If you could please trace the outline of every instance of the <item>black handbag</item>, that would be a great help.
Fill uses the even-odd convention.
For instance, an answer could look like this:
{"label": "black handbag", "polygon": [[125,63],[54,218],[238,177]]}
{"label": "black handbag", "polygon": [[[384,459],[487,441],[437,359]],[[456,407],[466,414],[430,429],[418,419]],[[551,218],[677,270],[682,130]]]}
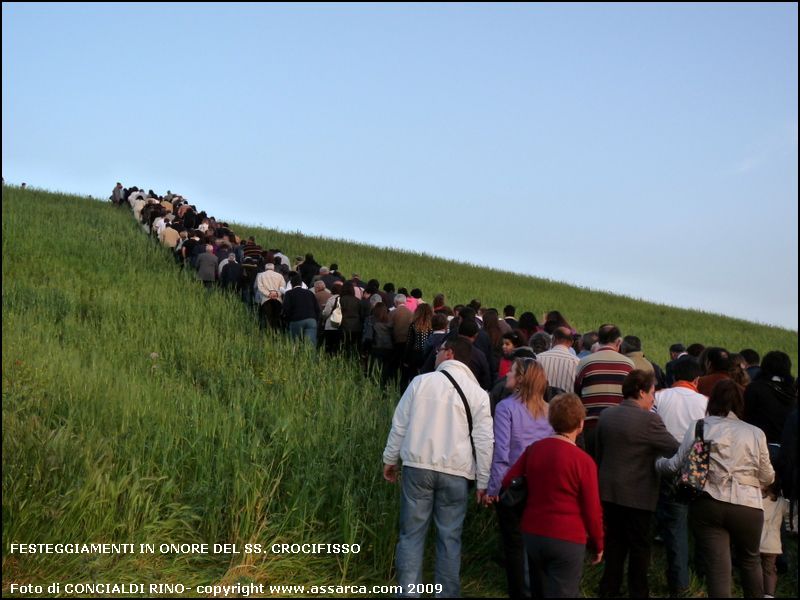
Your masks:
{"label": "black handbag", "polygon": [[500,502],[505,506],[511,508],[524,506],[527,500],[528,491],[526,475],[522,475],[513,479],[508,488],[503,489],[500,495]]}

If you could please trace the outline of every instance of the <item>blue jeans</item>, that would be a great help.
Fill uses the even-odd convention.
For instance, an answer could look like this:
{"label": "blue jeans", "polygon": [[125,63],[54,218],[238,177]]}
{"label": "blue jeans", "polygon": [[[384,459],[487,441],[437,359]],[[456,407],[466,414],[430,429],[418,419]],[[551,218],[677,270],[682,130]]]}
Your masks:
{"label": "blue jeans", "polygon": [[432,515],[437,530],[435,582],[444,587],[437,597],[460,597],[460,567],[462,526],[467,511],[468,491],[468,482],[466,478],[425,469],[404,466],[402,472],[402,494],[400,514],[400,531],[396,554],[397,583],[404,587],[401,597],[418,597],[420,593],[409,593],[409,584],[421,584],[425,539]]}
{"label": "blue jeans", "polygon": [[315,347],[316,343],[317,323],[316,319],[310,318],[289,322],[289,330],[292,338],[296,338],[301,337],[305,338],[308,343]]}
{"label": "blue jeans", "polygon": [[667,557],[667,578],[670,594],[674,596],[688,588],[690,583],[689,572],[688,510],[688,504],[677,502],[666,480],[662,480],[656,512],[658,531],[662,537]]}

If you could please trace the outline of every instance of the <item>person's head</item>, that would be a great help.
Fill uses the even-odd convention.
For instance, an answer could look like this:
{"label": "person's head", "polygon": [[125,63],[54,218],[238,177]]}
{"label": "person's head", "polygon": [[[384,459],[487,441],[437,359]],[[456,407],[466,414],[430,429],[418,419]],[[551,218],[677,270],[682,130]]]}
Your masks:
{"label": "person's head", "polygon": [[401,294],[408,298],[409,294],[408,290],[404,287],[400,287],[397,291],[398,294]]}
{"label": "person's head", "polygon": [[552,337],[552,346],[561,345],[567,347],[571,347],[573,343],[573,337],[571,332],[569,328],[563,327],[559,327],[554,330]]}
{"label": "person's head", "polygon": [[730,355],[726,349],[719,347],[713,347],[705,349],[705,359],[702,366],[704,366],[706,374],[721,372],[729,372],[731,367]]}
{"label": "person's head", "polygon": [[502,350],[503,354],[506,358],[510,357],[514,350],[523,346],[526,344],[526,340],[524,340],[522,335],[517,331],[512,331],[502,335]]}
{"label": "person's head", "polygon": [[411,290],[411,296],[416,299],[418,300],[422,298],[422,293],[421,289],[417,288],[415,288]]}
{"label": "person's head", "polygon": [[744,403],[743,394],[739,385],[731,379],[722,379],[714,385],[708,402],[707,413],[710,416],[715,416],[726,417],[731,412],[740,417],[743,412]]}
{"label": "person's head", "polygon": [[761,362],[762,376],[771,379],[776,376],[784,381],[791,380],[791,360],[787,353],[780,351],[771,351],[765,355]]}
{"label": "person's head", "polygon": [[629,335],[624,337],[622,343],[620,347],[620,352],[623,354],[628,354],[634,352],[641,352],[641,340],[636,336]]}
{"label": "person's head", "polygon": [[670,356],[671,360],[675,360],[681,354],[685,353],[686,349],[683,344],[679,343],[671,345],[669,349]]}
{"label": "person's head", "polygon": [[312,253],[307,253],[305,256],[305,261],[311,262],[314,261],[314,258]]}
{"label": "person's head", "polygon": [[430,331],[432,328],[432,321],[433,311],[430,305],[426,304],[419,304],[415,310],[412,323],[416,326],[417,331]]}
{"label": "person's head", "polygon": [[699,358],[701,354],[705,349],[705,345],[698,343],[693,343],[688,346],[686,350],[687,354],[695,358]]}
{"label": "person's head", "polygon": [[481,302],[477,299],[473,299],[469,302],[468,306],[472,308],[475,312],[477,314],[481,307]]}
{"label": "person's head", "polygon": [[354,285],[352,281],[348,281],[343,284],[341,288],[340,295],[343,297],[351,296],[355,296]]}
{"label": "person's head", "polygon": [[654,400],[655,386],[655,377],[653,372],[635,369],[634,368],[625,378],[622,385],[623,398],[634,400],[644,409],[649,410],[652,406]]}
{"label": "person's head", "polygon": [[582,345],[584,350],[591,351],[592,347],[598,342],[598,333],[594,331],[589,331],[591,332],[584,333],[582,337]]}
{"label": "person's head", "polygon": [[674,364],[673,373],[675,381],[683,381],[696,383],[702,374],[702,369],[696,361],[688,358],[681,359]]}
{"label": "person's head", "polygon": [[753,349],[748,348],[741,350],[739,354],[744,358],[748,365],[748,367],[759,366],[761,361],[759,353]]}
{"label": "person's head", "polygon": [[342,289],[343,285],[343,282],[339,281],[335,281],[332,286],[331,290],[333,294],[337,295],[341,294]]}
{"label": "person's head", "polygon": [[315,291],[317,292],[321,292],[325,290],[326,288],[325,282],[321,280],[317,280],[314,284]]}
{"label": "person's head", "polygon": [[464,306],[458,313],[459,317],[463,320],[476,320],[477,312],[473,308],[469,306]]}
{"label": "person's head", "polygon": [[445,301],[446,301],[444,293],[439,293],[434,296],[433,300],[433,304],[434,310],[441,308],[445,306]]}
{"label": "person's head", "polygon": [[569,434],[575,432],[579,432],[583,429],[583,425],[586,414],[585,407],[579,396],[573,393],[563,393],[554,397],[549,403],[548,418],[551,426],[556,433],[561,434]]}
{"label": "person's head", "polygon": [[375,321],[383,323],[388,322],[389,318],[389,312],[387,306],[382,302],[378,302],[372,309],[371,313]]}
{"label": "person's head", "polygon": [[545,332],[537,332],[532,336],[530,340],[530,344],[536,354],[539,354],[545,352],[550,349],[551,345],[551,336]]}
{"label": "person's head", "polygon": [[436,357],[436,366],[447,360],[456,360],[465,364],[469,363],[472,351],[472,345],[469,340],[459,336],[445,340],[438,350]]}
{"label": "person's head", "polygon": [[506,305],[503,310],[503,313],[504,317],[511,317],[513,318],[515,316],[516,308],[512,305]]}
{"label": "person's head", "polygon": [[405,306],[407,298],[404,294],[396,294],[394,299],[394,303],[396,307]]}
{"label": "person's head", "polygon": [[265,266],[265,270],[268,271],[274,271],[275,269],[275,265],[272,263],[267,263]]}
{"label": "person's head", "polygon": [[229,253],[228,256],[228,261],[231,262],[236,262],[236,257],[234,253]]}
{"label": "person's head", "polygon": [[387,293],[387,294],[391,294],[395,292],[395,285],[390,282],[386,282],[383,287],[383,291]]}
{"label": "person's head", "polygon": [[302,279],[300,275],[296,273],[290,277],[290,282],[292,286],[292,288],[301,288],[302,286]]}
{"label": "person's head", "polygon": [[460,335],[468,338],[473,341],[477,336],[479,332],[479,327],[477,323],[474,319],[465,319],[459,324],[458,333]]}
{"label": "person's head", "polygon": [[622,335],[620,330],[615,324],[603,324],[598,330],[598,342],[603,346],[610,346],[615,347],[618,351],[622,341]]}
{"label": "person's head", "polygon": [[750,378],[747,372],[747,362],[741,354],[730,354],[730,369],[729,374],[731,378],[745,388],[750,382]]}
{"label": "person's head", "polygon": [[555,322],[559,327],[565,327],[569,328],[570,326],[569,324],[560,312],[556,310],[547,312],[545,320],[546,322],[551,321]]}
{"label": "person's head", "polygon": [[319,274],[322,276],[328,275],[330,273],[330,269],[328,267],[322,266],[319,270]]}
{"label": "person's head", "polygon": [[441,313],[436,313],[432,316],[431,323],[431,327],[433,331],[439,331],[446,330],[448,325],[448,320],[446,315]]}

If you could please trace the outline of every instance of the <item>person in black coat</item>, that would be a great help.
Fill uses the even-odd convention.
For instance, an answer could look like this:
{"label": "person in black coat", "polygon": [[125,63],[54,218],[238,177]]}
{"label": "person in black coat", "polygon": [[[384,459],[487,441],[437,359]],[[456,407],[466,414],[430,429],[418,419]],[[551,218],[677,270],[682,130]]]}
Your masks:
{"label": "person in black coat", "polygon": [[768,444],[780,444],[786,421],[791,410],[796,404],[796,390],[791,373],[791,360],[785,352],[773,351],[766,354],[762,360],[761,371],[757,379],[748,385],[745,391],[744,398],[745,404],[743,420],[763,430],[766,436]]}

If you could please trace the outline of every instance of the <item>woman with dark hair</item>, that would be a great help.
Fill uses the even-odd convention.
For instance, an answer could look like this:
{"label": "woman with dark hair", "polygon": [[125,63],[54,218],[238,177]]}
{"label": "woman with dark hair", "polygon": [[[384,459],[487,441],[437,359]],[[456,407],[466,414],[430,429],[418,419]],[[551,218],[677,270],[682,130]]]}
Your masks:
{"label": "woman with dark hair", "polygon": [[786,353],[779,351],[773,351],[766,354],[761,363],[761,372],[756,379],[746,389],[744,395],[744,420],[764,431],[768,444],[780,444],[786,421],[790,412],[797,403],[797,391],[791,375],[791,359]]}
{"label": "woman with dark hair", "polygon": [[741,386],[743,389],[747,387],[751,381],[747,371],[748,363],[741,354],[730,354],[730,369],[729,374],[731,379]]}
{"label": "woman with dark hair", "polygon": [[401,383],[401,389],[405,389],[409,382],[418,375],[426,357],[425,350],[426,341],[432,330],[432,323],[433,311],[429,304],[419,304],[414,312],[413,320],[409,326],[407,339],[402,363],[403,369]]}
{"label": "woman with dark hair", "polygon": [[545,314],[544,321],[544,330],[548,333],[552,335],[553,331],[559,327],[564,327],[570,330],[570,333],[574,335],[576,331],[567,321],[559,311],[553,310]]}
{"label": "woman with dark hair", "polygon": [[535,316],[532,312],[525,312],[520,316],[519,323],[519,330],[525,339],[526,345],[534,334],[542,330]]}
{"label": "woman with dark hair", "polygon": [[487,360],[492,362],[493,371],[497,372],[501,358],[503,357],[503,348],[502,350],[503,333],[499,323],[499,317],[498,312],[492,309],[485,312],[483,318],[483,329],[488,334],[491,352],[491,356],[487,356]]}
{"label": "woman with dark hair", "polygon": [[553,434],[553,430],[548,421],[548,406],[544,398],[548,383],[544,369],[532,358],[520,358],[515,360],[509,373],[506,386],[513,391],[513,395],[500,402],[496,408],[494,418],[494,448],[490,478],[486,494],[486,504],[495,503],[505,552],[508,592],[511,598],[525,597],[525,552],[520,527],[523,506],[511,508],[497,502],[501,493],[501,484],[506,473],[530,444]]}
{"label": "woman with dark hair", "polygon": [[[696,545],[696,555],[704,562],[708,597],[726,598],[731,597],[732,574],[731,545],[737,557],[744,598],[764,597],[760,550],[760,544],[763,521],[763,504],[761,491],[774,481],[774,471],[770,461],[765,433],[760,429],[740,420],[736,415],[741,413],[744,400],[740,387],[733,380],[721,380],[714,387],[709,398],[707,416],[703,421],[703,438],[710,446],[708,477],[702,496],[690,504],[689,518]],[[688,456],[695,440],[695,426],[690,426],[678,451],[672,458],[656,460],[656,469],[662,473],[676,473]]]}
{"label": "woman with dark hair", "polygon": [[502,357],[499,363],[498,378],[501,379],[507,375],[513,362],[513,354],[516,349],[525,346],[525,341],[517,329],[516,330],[502,335],[501,341]]}
{"label": "woman with dark hair", "polygon": [[[603,527],[596,466],[591,457],[575,445],[575,439],[582,430],[585,417],[585,407],[576,394],[560,394],[549,403],[548,420],[555,434],[530,445],[506,474],[502,484],[507,487],[515,477],[525,475],[528,493],[521,521],[521,528],[530,568],[531,595],[535,598],[567,597],[575,598],[580,596],[579,587],[587,546],[592,556],[591,564],[599,564],[603,555]],[[521,597],[510,594],[512,598]]]}

